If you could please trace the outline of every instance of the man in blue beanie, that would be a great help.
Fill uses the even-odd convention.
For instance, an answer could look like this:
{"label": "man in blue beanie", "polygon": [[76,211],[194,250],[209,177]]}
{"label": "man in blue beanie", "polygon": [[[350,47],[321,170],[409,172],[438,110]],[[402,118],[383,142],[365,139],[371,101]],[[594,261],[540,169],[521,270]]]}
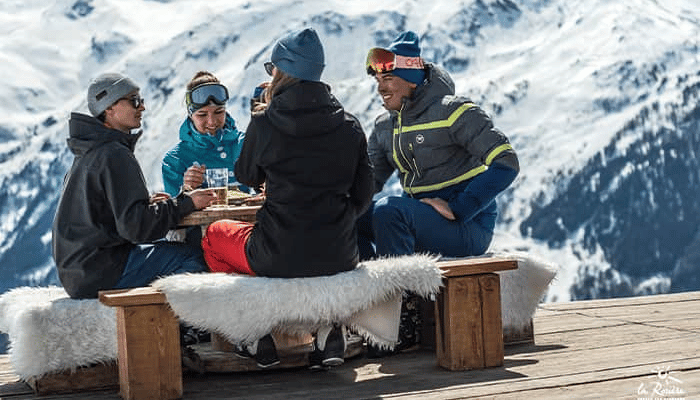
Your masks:
{"label": "man in blue beanie", "polygon": [[[403,191],[402,196],[389,196],[378,200],[358,222],[360,250],[364,259],[380,256],[401,255],[424,252],[450,257],[461,257],[485,254],[491,242],[497,216],[496,196],[511,184],[519,172],[518,159],[507,138],[496,128],[488,115],[469,99],[455,95],[454,83],[445,70],[433,64],[424,62],[420,56],[419,38],[414,32],[408,31],[400,34],[387,49],[374,48],[369,51],[366,61],[366,71],[377,81],[377,89],[387,111],[376,118],[368,143],[368,152],[374,168],[375,192],[379,192],[393,172],[397,171]],[[402,316],[398,349],[410,347],[418,341],[417,327],[412,325],[420,318]]]}

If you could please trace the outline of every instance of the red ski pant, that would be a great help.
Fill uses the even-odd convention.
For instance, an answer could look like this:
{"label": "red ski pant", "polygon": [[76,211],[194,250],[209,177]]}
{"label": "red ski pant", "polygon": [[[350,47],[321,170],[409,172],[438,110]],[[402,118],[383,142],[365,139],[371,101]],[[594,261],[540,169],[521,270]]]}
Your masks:
{"label": "red ski pant", "polygon": [[231,220],[219,220],[209,225],[205,235],[202,240],[202,246],[205,260],[211,272],[216,272],[235,273],[249,275],[255,275],[248,262],[245,252],[245,246],[253,228],[253,224],[246,222]]}

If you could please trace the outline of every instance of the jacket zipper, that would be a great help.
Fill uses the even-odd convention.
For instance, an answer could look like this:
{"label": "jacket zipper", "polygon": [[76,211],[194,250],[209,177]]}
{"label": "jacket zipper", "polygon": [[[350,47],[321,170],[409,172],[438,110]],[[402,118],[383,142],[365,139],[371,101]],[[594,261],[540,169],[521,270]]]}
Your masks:
{"label": "jacket zipper", "polygon": [[[404,101],[397,117],[398,125],[397,146],[407,168],[407,173],[404,179],[404,187],[408,188],[407,193],[413,198],[413,194],[410,190],[415,182],[416,177],[419,173],[417,163],[413,154],[413,148],[412,143],[408,143],[408,148],[411,152],[411,157],[409,158],[405,153],[401,145],[402,129],[402,112],[407,102]],[[408,181],[408,176],[410,172],[411,177],[410,184]]]}

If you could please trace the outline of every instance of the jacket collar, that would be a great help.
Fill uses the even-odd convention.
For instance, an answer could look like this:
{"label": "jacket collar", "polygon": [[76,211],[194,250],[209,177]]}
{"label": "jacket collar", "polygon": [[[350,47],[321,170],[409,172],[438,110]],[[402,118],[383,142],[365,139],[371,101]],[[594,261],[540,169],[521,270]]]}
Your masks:
{"label": "jacket collar", "polygon": [[68,146],[75,155],[82,155],[94,148],[109,142],[119,142],[126,146],[133,152],[136,144],[142,133],[141,129],[135,133],[127,133],[107,127],[98,119],[81,113],[71,113],[71,117],[69,123],[69,137],[67,140]]}
{"label": "jacket collar", "polygon": [[275,94],[269,106],[265,111],[265,115],[269,118],[270,123],[282,132],[290,136],[305,137],[320,135],[333,131],[345,121],[344,109],[337,99],[331,93],[330,86],[322,82],[301,81],[287,87]]}
{"label": "jacket collar", "polygon": [[426,111],[434,102],[439,102],[442,97],[455,94],[455,86],[453,81],[447,72],[437,65],[430,63],[426,63],[426,79],[423,84],[418,86],[410,99],[404,99],[402,114],[411,117],[419,115]]}

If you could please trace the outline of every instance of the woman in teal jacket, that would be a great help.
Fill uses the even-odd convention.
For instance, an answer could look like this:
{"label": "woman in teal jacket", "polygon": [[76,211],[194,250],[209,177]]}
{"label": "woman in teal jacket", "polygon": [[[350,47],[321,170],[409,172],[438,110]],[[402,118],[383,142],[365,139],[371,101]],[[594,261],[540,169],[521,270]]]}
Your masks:
{"label": "woman in teal jacket", "polygon": [[239,156],[245,134],[236,128],[234,119],[226,112],[226,103],[229,97],[227,90],[214,75],[206,71],[199,71],[188,84],[185,100],[187,106],[188,116],[181,126],[179,133],[180,142],[165,154],[162,164],[164,190],[172,196],[176,196],[184,184],[193,189],[202,186],[204,182],[203,176],[206,168],[229,168],[229,182],[236,181],[233,172],[235,163]]}

